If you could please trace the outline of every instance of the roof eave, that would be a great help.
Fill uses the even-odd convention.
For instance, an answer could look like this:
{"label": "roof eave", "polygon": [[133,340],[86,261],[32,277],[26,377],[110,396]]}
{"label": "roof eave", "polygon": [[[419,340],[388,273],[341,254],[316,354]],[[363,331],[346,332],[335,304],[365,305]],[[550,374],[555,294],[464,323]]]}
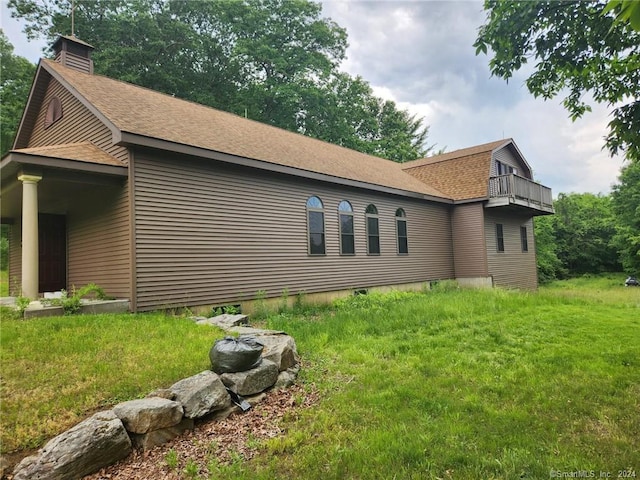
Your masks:
{"label": "roof eave", "polygon": [[406,190],[339,177],[280,164],[244,157],[194,146],[172,142],[156,138],[149,137],[129,132],[121,132],[121,138],[120,145],[130,147],[144,147],[215,160],[227,163],[273,172],[341,185],[359,188],[412,198],[450,204],[453,203],[452,199],[430,195],[425,193]]}
{"label": "roof eave", "polygon": [[109,165],[58,158],[20,152],[10,152],[0,162],[0,175],[4,181],[8,171],[14,172],[20,166],[45,167],[85,172],[88,173],[126,177],[128,176],[128,167],[124,166]]}

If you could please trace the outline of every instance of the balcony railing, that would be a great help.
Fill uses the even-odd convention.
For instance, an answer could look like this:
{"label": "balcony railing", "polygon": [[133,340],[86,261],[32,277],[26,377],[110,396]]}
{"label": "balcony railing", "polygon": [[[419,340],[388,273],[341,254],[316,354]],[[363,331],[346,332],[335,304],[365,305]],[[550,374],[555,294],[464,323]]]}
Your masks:
{"label": "balcony railing", "polygon": [[509,174],[489,178],[489,195],[490,199],[501,199],[510,204],[515,204],[543,210],[546,212],[553,213],[553,208],[552,193],[551,189],[540,184],[514,174]]}

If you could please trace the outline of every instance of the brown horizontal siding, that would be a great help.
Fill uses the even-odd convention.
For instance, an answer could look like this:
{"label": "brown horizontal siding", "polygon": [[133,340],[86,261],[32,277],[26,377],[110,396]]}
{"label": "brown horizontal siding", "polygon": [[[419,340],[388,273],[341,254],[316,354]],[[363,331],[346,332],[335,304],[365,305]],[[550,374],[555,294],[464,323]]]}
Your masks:
{"label": "brown horizontal siding", "polygon": [[77,198],[67,215],[68,235],[68,285],[78,287],[94,282],[104,289],[107,295],[122,298],[129,298],[131,294],[130,287],[130,236],[127,185],[119,187],[96,187],[90,195],[83,198]]}
{"label": "brown horizontal siding", "polygon": [[487,257],[484,235],[483,203],[473,203],[454,206],[452,213],[452,225],[455,272],[456,278],[475,278],[488,276]]}
{"label": "brown horizontal siding", "polygon": [[[284,288],[293,293],[304,291],[310,293],[344,289],[417,282],[454,276],[449,214],[446,206],[381,194],[375,194],[271,174],[197,161],[182,157],[171,160],[151,158],[149,154],[137,154],[134,161],[136,218],[135,237],[137,309],[144,310],[173,305],[216,304],[254,298],[257,291],[265,291],[268,297],[280,296]],[[308,256],[307,251],[306,199],[312,195],[320,196],[325,207],[326,256]],[[356,256],[340,256],[337,205],[342,200],[350,201],[354,209]],[[371,202],[378,208],[380,220],[381,256],[366,255],[365,209]],[[395,210],[403,207],[407,215],[410,255],[401,257],[396,252]]]}
{"label": "brown horizontal siding", "polygon": [[[128,149],[117,145],[113,145],[111,131],[77,99],[57,81],[52,79],[49,84],[40,111],[34,124],[28,147],[36,147],[89,141],[116,158],[126,163],[128,162]],[[49,101],[55,96],[59,97],[62,105],[63,117],[58,121],[45,129],[44,122]]]}
{"label": "brown horizontal siding", "polygon": [[[535,249],[533,234],[533,223],[531,217],[520,217],[507,214],[494,213],[485,210],[485,234],[487,245],[487,251],[489,274],[493,277],[494,285],[508,288],[537,289],[537,275]],[[497,252],[496,243],[496,226],[499,222],[503,225],[505,252]],[[528,246],[528,253],[523,253],[521,247],[520,226],[527,226]]]}

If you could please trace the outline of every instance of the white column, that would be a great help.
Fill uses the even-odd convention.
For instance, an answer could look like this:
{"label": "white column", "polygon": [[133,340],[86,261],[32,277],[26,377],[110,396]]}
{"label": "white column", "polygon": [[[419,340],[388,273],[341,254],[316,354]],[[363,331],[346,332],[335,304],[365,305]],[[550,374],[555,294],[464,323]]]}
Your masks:
{"label": "white column", "polygon": [[22,219],[22,295],[31,299],[35,299],[38,297],[39,277],[39,267],[38,263],[39,257],[38,232],[38,206],[37,183],[43,178],[40,176],[23,174],[17,177],[22,182],[23,186]]}

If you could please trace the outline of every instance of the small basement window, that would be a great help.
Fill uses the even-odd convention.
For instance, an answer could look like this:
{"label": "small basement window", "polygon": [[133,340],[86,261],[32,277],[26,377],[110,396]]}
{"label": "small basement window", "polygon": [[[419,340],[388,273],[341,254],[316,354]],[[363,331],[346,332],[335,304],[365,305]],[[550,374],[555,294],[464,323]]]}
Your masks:
{"label": "small basement window", "polygon": [[45,118],[44,127],[45,129],[49,127],[58,121],[63,117],[63,112],[61,102],[58,97],[53,96],[49,102],[46,113]]}

